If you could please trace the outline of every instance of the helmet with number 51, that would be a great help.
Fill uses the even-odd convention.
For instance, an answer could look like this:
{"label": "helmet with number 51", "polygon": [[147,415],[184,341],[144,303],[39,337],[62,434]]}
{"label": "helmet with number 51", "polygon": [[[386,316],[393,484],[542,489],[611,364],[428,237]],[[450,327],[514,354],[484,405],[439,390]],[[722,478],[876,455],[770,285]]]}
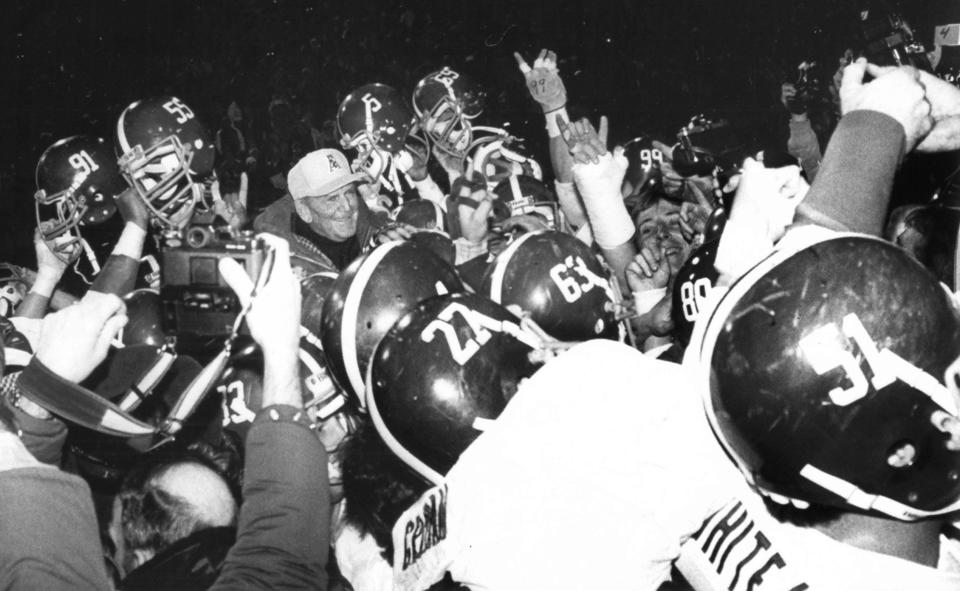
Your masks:
{"label": "helmet with number 51", "polygon": [[176,96],[163,96],[134,102],[120,114],[116,130],[120,169],[129,184],[133,187],[155,217],[165,227],[181,228],[189,219],[195,206],[203,196],[205,182],[212,178],[215,151],[211,136],[191,108]]}

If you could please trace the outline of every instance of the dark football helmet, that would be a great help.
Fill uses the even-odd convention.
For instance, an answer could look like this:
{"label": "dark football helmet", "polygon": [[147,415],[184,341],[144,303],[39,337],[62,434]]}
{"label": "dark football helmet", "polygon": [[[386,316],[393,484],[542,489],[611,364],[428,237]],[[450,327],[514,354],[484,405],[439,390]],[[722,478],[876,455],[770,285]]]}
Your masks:
{"label": "dark football helmet", "polygon": [[397,222],[421,229],[427,229],[446,232],[446,214],[435,202],[425,199],[414,199],[406,201],[393,210],[391,217]]}
{"label": "dark football helmet", "polygon": [[581,341],[596,338],[618,339],[619,329],[615,314],[615,298],[604,269],[588,247],[573,236],[552,230],[524,234],[497,256],[484,275],[481,292],[497,303],[508,307],[516,306],[526,314],[549,335],[562,341]]}
{"label": "dark football helmet", "polygon": [[340,143],[346,149],[354,149],[358,153],[356,169],[364,171],[374,183],[387,172],[393,157],[403,149],[408,136],[417,121],[398,91],[384,84],[375,83],[365,85],[348,94],[340,104],[337,117],[337,128],[340,135]]}
{"label": "dark football helmet", "polygon": [[662,151],[654,146],[652,137],[644,135],[636,137],[626,142],[623,147],[625,156],[628,162],[628,167],[624,177],[623,193],[625,198],[639,193],[653,186],[662,186],[662,168],[664,157]]}
{"label": "dark football helmet", "polygon": [[673,286],[671,310],[674,328],[674,335],[683,346],[687,345],[690,340],[694,324],[702,311],[706,309],[707,300],[717,282],[719,275],[714,265],[718,247],[718,240],[704,244],[695,250],[677,272]]}
{"label": "dark football helmet", "polygon": [[119,161],[121,172],[160,223],[167,227],[178,228],[187,222],[196,204],[202,201],[205,190],[204,183],[212,179],[215,149],[211,136],[191,108],[175,95],[135,101],[122,112],[117,123],[117,145],[120,156]]}
{"label": "dark football helmet", "polygon": [[472,142],[473,132],[471,121],[481,114],[484,107],[485,94],[470,78],[445,66],[442,70],[430,73],[419,81],[413,92],[413,106],[421,128],[439,149],[449,154],[461,157]]}
{"label": "dark football helmet", "polygon": [[510,176],[499,182],[493,190],[496,199],[493,209],[493,223],[501,222],[510,217],[518,215],[531,214],[539,216],[553,230],[561,230],[563,226],[563,220],[557,199],[546,185],[541,181],[533,177],[523,175],[519,176]]}
{"label": "dark football helmet", "polygon": [[43,238],[48,241],[66,235],[70,240],[57,240],[56,253],[62,260],[73,260],[82,252],[79,226],[99,224],[109,219],[116,211],[115,198],[126,189],[112,147],[102,138],[82,135],[61,139],[46,149],[37,163],[35,200],[37,224]]}
{"label": "dark football helmet", "polygon": [[119,337],[123,345],[150,345],[158,348],[166,345],[166,337],[163,331],[163,304],[159,294],[155,291],[148,289],[137,289],[122,297],[125,304],[128,322],[121,330]]}
{"label": "dark football helmet", "polygon": [[349,265],[336,280],[323,306],[323,325],[320,336],[333,378],[358,409],[364,409],[364,376],[371,354],[379,341],[399,318],[422,300],[439,294],[463,291],[464,287],[454,268],[428,249],[415,243],[398,241],[383,244]]}
{"label": "dark football helmet", "polygon": [[367,408],[372,421],[387,446],[404,462],[427,480],[438,483],[462,453],[501,412],[515,392],[519,381],[533,374],[537,367],[529,358],[529,353],[538,347],[536,336],[520,326],[519,319],[504,308],[479,295],[460,293],[433,297],[422,302],[400,319],[382,339],[371,360],[367,380]]}
{"label": "dark football helmet", "polygon": [[541,167],[536,160],[521,153],[519,145],[520,140],[494,128],[480,127],[480,131],[492,132],[492,135],[485,135],[475,140],[467,149],[466,174],[467,178],[478,179],[484,183],[488,190],[493,190],[504,181],[514,176],[527,176],[539,181],[543,178]]}
{"label": "dark football helmet", "polygon": [[702,336],[699,324],[692,345],[699,357],[698,380],[703,387],[705,409],[717,437],[734,459],[749,482],[771,496],[820,505],[876,512],[907,521],[960,508],[960,452],[947,450],[948,435],[942,432],[944,418],[956,415],[960,398],[956,395],[957,356],[960,351],[960,317],[948,293],[927,270],[894,245],[868,236],[838,235],[802,248],[775,252],[731,286],[708,317]]}

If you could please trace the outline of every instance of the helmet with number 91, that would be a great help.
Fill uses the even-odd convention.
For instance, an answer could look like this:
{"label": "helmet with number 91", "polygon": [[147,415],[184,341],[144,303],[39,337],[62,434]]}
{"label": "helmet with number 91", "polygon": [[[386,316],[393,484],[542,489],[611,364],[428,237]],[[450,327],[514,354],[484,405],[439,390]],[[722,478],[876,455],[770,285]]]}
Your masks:
{"label": "helmet with number 91", "polygon": [[508,307],[517,306],[551,336],[562,341],[581,341],[596,338],[618,339],[619,328],[615,315],[615,298],[603,267],[587,246],[574,237],[556,231],[541,231],[524,234],[504,250],[488,268],[484,276],[481,293],[487,295],[495,302]]}
{"label": "helmet with number 91", "polygon": [[379,341],[399,318],[422,300],[439,294],[464,291],[464,287],[454,268],[427,248],[412,242],[395,241],[381,245],[347,267],[335,281],[323,305],[321,340],[333,378],[357,408],[365,410],[364,376],[371,354]]}
{"label": "helmet with number 91", "polygon": [[813,504],[882,514],[907,521],[960,509],[960,452],[948,449],[948,424],[957,414],[957,356],[960,351],[960,318],[950,296],[927,270],[894,245],[867,236],[839,235],[796,249],[775,252],[731,286],[696,333],[692,352],[699,356],[699,374],[707,415],[719,440],[736,461],[748,481],[767,494]]}
{"label": "helmet with number 91", "polygon": [[438,148],[447,153],[460,157],[472,142],[473,135],[471,121],[481,114],[484,106],[485,93],[468,77],[447,67],[429,74],[420,80],[413,92],[413,106],[422,129]]}
{"label": "helmet with number 91", "polygon": [[438,483],[462,453],[499,414],[516,391],[518,383],[538,369],[528,355],[539,346],[537,337],[520,326],[518,319],[506,309],[479,295],[460,293],[433,297],[422,302],[399,320],[380,342],[371,360],[367,378],[367,407],[374,426],[391,451],[406,464],[431,482]]}
{"label": "helmet with number 91", "polygon": [[195,205],[203,197],[203,183],[212,177],[215,149],[211,137],[192,109],[175,95],[136,101],[124,109],[117,122],[117,146],[120,153],[120,169],[127,181],[161,223],[169,227],[180,227],[189,219]]}
{"label": "helmet with number 91", "polygon": [[80,239],[79,226],[100,224],[110,218],[116,211],[115,198],[126,189],[112,148],[106,140],[92,136],[78,135],[59,140],[46,149],[37,163],[35,200],[37,224],[43,239],[49,241],[65,235],[71,239],[57,241],[57,254],[66,259],[79,254],[78,243]]}

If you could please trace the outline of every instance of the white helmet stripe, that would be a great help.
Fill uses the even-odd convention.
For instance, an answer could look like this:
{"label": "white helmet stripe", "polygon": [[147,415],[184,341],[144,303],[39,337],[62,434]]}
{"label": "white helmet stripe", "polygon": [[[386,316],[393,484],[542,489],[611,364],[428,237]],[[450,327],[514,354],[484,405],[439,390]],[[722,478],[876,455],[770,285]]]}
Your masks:
{"label": "white helmet stripe", "polygon": [[523,243],[531,237],[543,233],[543,231],[534,232],[528,233],[516,240],[499,255],[497,256],[491,276],[491,280],[490,291],[488,295],[495,303],[502,304],[502,298],[503,282],[506,269],[512,257]]}

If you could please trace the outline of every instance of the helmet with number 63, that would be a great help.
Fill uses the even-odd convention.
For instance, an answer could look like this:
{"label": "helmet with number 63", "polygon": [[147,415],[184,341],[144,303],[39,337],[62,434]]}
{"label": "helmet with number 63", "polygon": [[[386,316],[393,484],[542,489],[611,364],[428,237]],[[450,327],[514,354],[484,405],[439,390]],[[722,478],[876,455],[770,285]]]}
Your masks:
{"label": "helmet with number 63", "polygon": [[379,341],[399,318],[422,300],[439,294],[464,291],[464,287],[454,268],[427,248],[412,242],[395,241],[381,245],[347,267],[335,281],[324,303],[320,336],[332,376],[357,408],[364,410],[364,377],[370,357]]}
{"label": "helmet with number 63", "polygon": [[515,392],[519,381],[533,374],[537,367],[529,358],[529,353],[540,346],[536,335],[520,326],[518,318],[504,308],[479,295],[460,293],[433,297],[422,302],[400,319],[380,342],[371,360],[367,378],[367,406],[370,417],[380,436],[395,455],[422,476],[437,484],[462,453],[499,415]]}
{"label": "helmet with number 63", "polygon": [[827,239],[772,254],[732,285],[698,329],[687,353],[699,356],[698,373],[708,418],[720,442],[734,459],[749,482],[776,499],[879,513],[905,521],[960,509],[960,452],[948,449],[947,423],[955,419],[960,401],[957,396],[960,317],[950,295],[926,269],[893,244],[861,235],[833,235]]}
{"label": "helmet with number 63", "polygon": [[109,219],[116,211],[115,198],[126,189],[112,148],[106,140],[94,136],[78,135],[59,140],[45,150],[37,163],[35,200],[37,224],[43,238],[48,241],[66,235],[70,240],[57,240],[57,252],[64,258],[70,258],[79,253],[78,243],[80,239],[79,226],[99,224]]}
{"label": "helmet with number 63", "polygon": [[134,102],[123,110],[118,120],[116,129],[120,168],[125,178],[159,221],[166,226],[179,227],[188,220],[196,203],[200,201],[204,192],[203,183],[212,178],[215,150],[212,138],[193,110],[176,96],[164,96]]}
{"label": "helmet with number 63", "polygon": [[481,292],[497,303],[509,307],[516,306],[552,337],[564,341],[579,341],[597,338],[618,339],[619,330],[615,315],[614,295],[603,267],[587,246],[574,237],[556,231],[540,231],[526,234],[516,240],[497,256],[484,275]]}

